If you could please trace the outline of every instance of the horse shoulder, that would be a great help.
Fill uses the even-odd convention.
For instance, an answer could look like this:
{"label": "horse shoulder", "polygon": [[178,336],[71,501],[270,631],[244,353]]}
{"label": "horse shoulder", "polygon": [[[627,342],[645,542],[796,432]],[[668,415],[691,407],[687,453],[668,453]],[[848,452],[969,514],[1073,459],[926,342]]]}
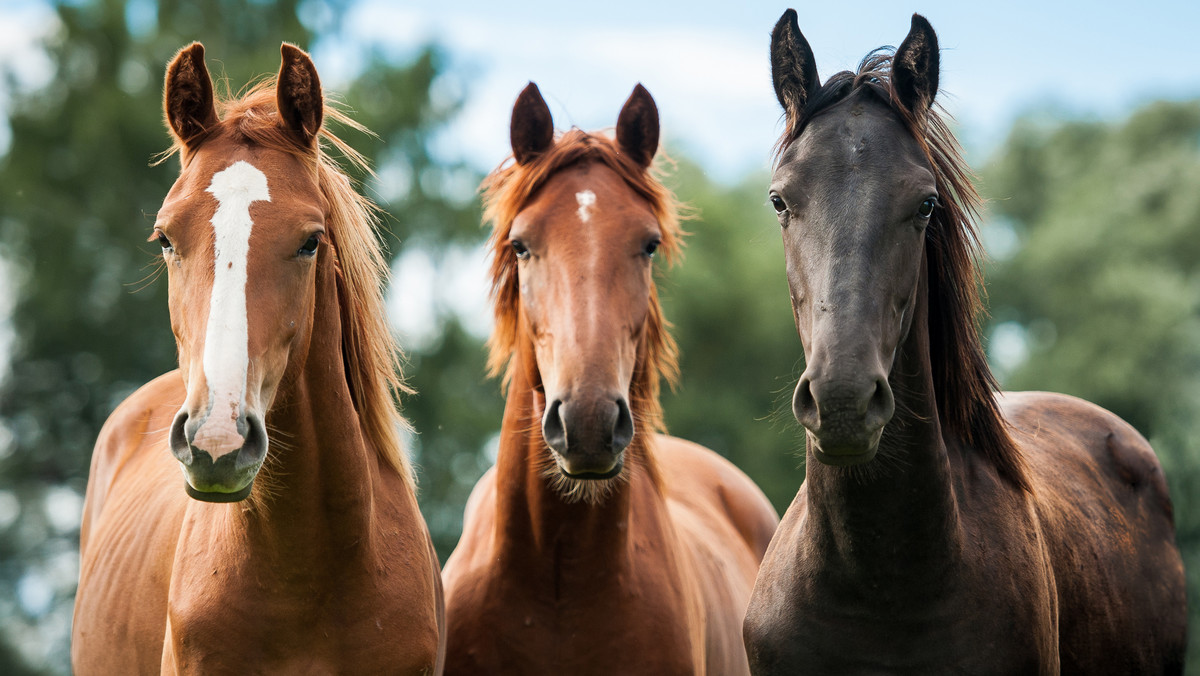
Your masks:
{"label": "horse shoulder", "polygon": [[1125,421],[1101,407],[1067,395],[1031,392],[1006,395],[1001,401],[1018,442],[1029,461],[1033,479],[1035,506],[1048,544],[1058,590],[1063,669],[1090,670],[1105,668],[1106,663],[1091,656],[1105,653],[1101,645],[1120,646],[1122,654],[1106,657],[1133,673],[1158,672],[1182,661],[1186,628],[1183,566],[1175,541],[1173,511],[1161,465],[1147,440]]}
{"label": "horse shoulder", "polygon": [[[141,454],[154,451],[146,448],[160,437],[164,439],[171,420],[186,394],[178,371],[172,371],[157,378],[142,386],[116,407],[103,426],[94,447],[89,473],[81,531],[81,545],[85,546],[91,523],[103,509],[110,489],[119,472],[137,467]],[[163,456],[170,457],[163,447]]]}
{"label": "horse shoulder", "polygon": [[72,659],[76,673],[111,673],[115,670],[152,671],[158,668],[162,650],[171,565],[186,501],[174,462],[165,446],[165,435],[185,393],[178,372],[158,377],[132,394],[114,410],[101,430],[93,455],[81,526],[81,563],[73,626]]}
{"label": "horse shoulder", "polygon": [[659,434],[655,451],[667,491],[667,498],[696,511],[702,511],[725,518],[752,553],[756,564],[760,562],[779,523],[779,518],[774,508],[758,486],[743,472],[727,459],[713,451],[690,441]]}
{"label": "horse shoulder", "polygon": [[713,673],[745,673],[748,668],[741,636],[743,618],[759,565],[778,524],[778,518],[773,507],[754,483],[734,465],[713,451],[688,441],[661,435],[656,440],[655,454],[664,485],[667,505],[676,532],[691,553],[701,592],[706,600],[707,668]]}

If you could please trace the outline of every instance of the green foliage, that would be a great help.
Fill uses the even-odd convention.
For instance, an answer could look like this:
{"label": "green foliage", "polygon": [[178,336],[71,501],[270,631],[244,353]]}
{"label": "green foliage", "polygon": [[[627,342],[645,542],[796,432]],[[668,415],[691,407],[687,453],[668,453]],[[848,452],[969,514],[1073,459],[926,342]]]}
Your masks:
{"label": "green foliage", "polygon": [[[420,483],[420,503],[440,558],[444,562],[456,545],[461,532],[464,508],[471,489],[494,460],[495,437],[498,433],[503,413],[498,381],[486,379],[486,357],[481,340],[464,331],[457,319],[449,319],[436,344],[413,355],[408,372],[413,374],[409,381],[419,393],[406,402],[405,412],[418,432],[413,445]],[[492,454],[485,452],[490,442]]]}
{"label": "green foliage", "polygon": [[[992,266],[988,276],[994,326],[1017,327],[1015,335],[1025,337],[1025,359],[1007,368],[1006,388],[1061,391],[1093,401],[1125,418],[1151,440],[1164,465],[1174,502],[1178,539],[1189,574],[1192,655],[1200,649],[1200,460],[1195,441],[1200,435],[1200,189],[1200,101],[1182,103],[1164,102],[1147,105],[1122,123],[1068,122],[1041,124],[1028,119],[1018,123],[1004,147],[983,172],[983,190],[990,199],[991,230],[1017,236],[1018,248]],[[1192,659],[1191,673],[1200,674],[1200,660]]]}

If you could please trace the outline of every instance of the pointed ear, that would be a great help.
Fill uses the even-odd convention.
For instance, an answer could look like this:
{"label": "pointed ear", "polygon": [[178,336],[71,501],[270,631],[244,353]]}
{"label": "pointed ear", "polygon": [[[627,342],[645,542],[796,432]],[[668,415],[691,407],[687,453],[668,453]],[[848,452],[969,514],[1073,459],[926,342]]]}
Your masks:
{"label": "pointed ear", "polygon": [[616,133],[619,148],[643,168],[649,166],[658,148],[660,131],[658,109],[650,94],[639,82],[625,103],[618,117]]}
{"label": "pointed ear", "polygon": [[787,9],[777,23],[772,33],[771,48],[772,77],[777,97],[790,124],[801,116],[811,93],[815,92],[820,85],[813,52],[798,26],[797,14],[794,9]]}
{"label": "pointed ear", "polygon": [[204,61],[204,46],[197,41],[180,50],[168,65],[164,88],[164,110],[168,127],[185,149],[191,149],[200,135],[216,126],[219,121],[215,107],[212,81]]}
{"label": "pointed ear", "polygon": [[913,113],[924,114],[933,103],[938,89],[940,60],[937,38],[933,28],[926,19],[918,14],[913,14],[910,32],[896,52],[893,61],[892,72],[893,86],[899,100]]}
{"label": "pointed ear", "polygon": [[514,157],[518,164],[526,164],[551,146],[554,134],[553,123],[550,111],[536,84],[530,81],[519,95],[513,109],[510,125],[510,140]]}
{"label": "pointed ear", "polygon": [[309,55],[292,44],[283,43],[281,47],[282,62],[277,81],[277,106],[283,126],[293,133],[303,146],[314,146],[323,121],[323,95],[317,71]]}

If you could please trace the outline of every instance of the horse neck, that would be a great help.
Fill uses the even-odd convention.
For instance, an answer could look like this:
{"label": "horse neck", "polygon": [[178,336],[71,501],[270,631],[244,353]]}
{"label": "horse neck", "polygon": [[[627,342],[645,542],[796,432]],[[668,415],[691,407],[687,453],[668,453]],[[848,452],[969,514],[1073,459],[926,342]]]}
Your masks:
{"label": "horse neck", "polygon": [[648,432],[638,431],[625,454],[625,464],[630,480],[617,483],[605,499],[598,504],[565,501],[551,485],[544,473],[552,461],[541,431],[544,403],[535,387],[540,384],[532,344],[525,340],[518,349],[507,397],[496,465],[497,505],[496,526],[502,560],[519,567],[560,563],[563,555],[591,566],[601,566],[610,561],[622,561],[629,542],[631,516],[636,498],[639,526],[661,524],[665,519],[665,502],[652,476],[653,468],[649,461]]}
{"label": "horse neck", "polygon": [[[314,321],[306,354],[289,362],[267,419],[272,446],[248,509],[237,503],[231,506],[238,516],[229,525],[244,532],[250,544],[281,555],[281,560],[312,564],[321,544],[327,543],[330,551],[344,550],[344,545],[369,543],[376,499],[382,480],[395,473],[383,465],[367,440],[350,392],[342,349],[342,317],[332,256],[325,256],[317,265]],[[395,475],[393,490],[407,490]]]}
{"label": "horse neck", "polygon": [[871,579],[902,578],[910,581],[922,579],[933,581],[956,560],[961,538],[949,458],[938,415],[930,354],[927,268],[923,260],[910,329],[898,350],[888,379],[895,397],[895,415],[884,429],[877,457],[866,466],[851,468],[831,467],[820,463],[809,449],[806,467],[807,508],[813,536],[822,542],[808,551],[827,560],[822,562],[853,577],[870,574]]}

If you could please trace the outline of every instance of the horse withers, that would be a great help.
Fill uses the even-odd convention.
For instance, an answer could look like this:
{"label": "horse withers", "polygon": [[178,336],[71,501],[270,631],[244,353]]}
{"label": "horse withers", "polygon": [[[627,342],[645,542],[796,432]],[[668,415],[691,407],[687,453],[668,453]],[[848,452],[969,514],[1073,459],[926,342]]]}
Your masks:
{"label": "horse withers", "polygon": [[533,83],[518,96],[510,123],[514,162],[497,170],[484,182],[486,217],[490,221],[495,328],[490,343],[492,372],[506,372],[507,399],[496,464],[478,483],[467,505],[462,539],[445,567],[449,640],[447,674],[736,674],[748,672],[740,627],[759,562],[778,521],[773,508],[747,476],[712,451],[663,434],[658,395],[660,376],[675,373],[675,349],[660,308],[653,278],[653,259],[675,255],[681,236],[674,197],[649,173],[660,135],[657,109],[649,93],[639,85],[621,110],[613,139],[572,129],[555,139],[550,110]]}
{"label": "horse withers", "polygon": [[974,225],[979,200],[945,119],[934,105],[939,76],[937,36],[924,18],[914,15],[910,32],[895,53],[873,52],[854,73],[840,72],[821,84],[811,50],[790,9],[774,29],[771,48],[772,75],[787,120],[769,193],[781,225],[792,304],[807,363],[792,400],[795,415],[808,431],[806,478],[762,564],[744,626],[747,647],[755,674],[839,673],[1100,674],[1162,674],[1182,672],[1186,629],[1184,577],[1165,480],[1153,450],[1134,429],[1107,411],[1068,396],[1044,393],[997,394],[975,324],[980,307]]}
{"label": "horse withers", "polygon": [[327,116],[355,125],[336,110],[326,110],[317,72],[307,53],[285,43],[278,77],[233,100],[217,101],[199,42],[182,49],[167,68],[165,116],[182,161],[181,172],[158,213],[150,240],[161,245],[180,368],[143,386],[116,409],[101,431],[93,456],[81,532],[81,572],[74,615],[72,661],[76,674],[159,673],[433,673],[440,670],[444,647],[442,592],[436,555],[416,502],[412,472],[399,441],[403,424],[392,396],[400,388],[396,349],[384,316],[382,288],[387,269],[376,240],[374,209],[320,145],[322,137],[352,159],[362,159],[323,126]]}

